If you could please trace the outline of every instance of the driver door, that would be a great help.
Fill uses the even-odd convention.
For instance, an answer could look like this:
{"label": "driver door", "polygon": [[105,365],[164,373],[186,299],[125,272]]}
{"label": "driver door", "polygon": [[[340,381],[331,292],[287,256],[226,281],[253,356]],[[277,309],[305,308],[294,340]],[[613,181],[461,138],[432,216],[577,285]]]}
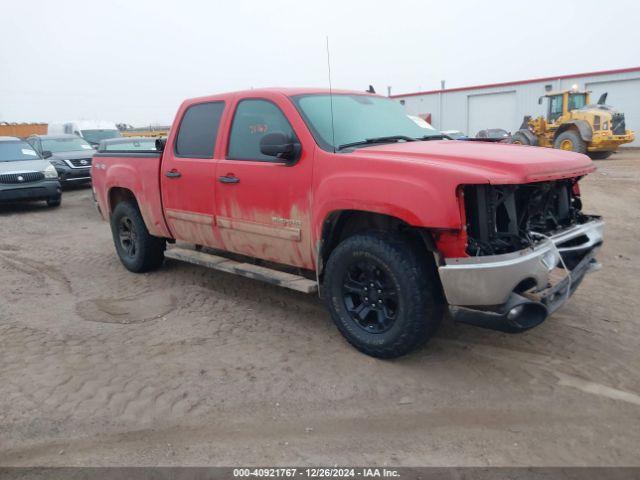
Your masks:
{"label": "driver door", "polygon": [[265,134],[279,132],[298,140],[300,136],[288,118],[299,118],[293,106],[283,97],[275,95],[271,98],[243,98],[236,103],[230,128],[225,157],[216,163],[216,174],[218,185],[216,192],[216,222],[225,250],[288,265],[293,265],[305,268],[313,268],[310,221],[310,198],[313,152],[303,149],[295,164],[287,164],[280,159],[262,154],[260,150],[260,141]]}

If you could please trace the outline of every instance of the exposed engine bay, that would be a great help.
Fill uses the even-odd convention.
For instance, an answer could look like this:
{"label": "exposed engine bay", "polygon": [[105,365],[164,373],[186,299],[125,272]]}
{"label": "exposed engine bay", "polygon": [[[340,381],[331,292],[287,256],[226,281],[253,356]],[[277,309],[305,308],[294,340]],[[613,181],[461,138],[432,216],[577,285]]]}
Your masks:
{"label": "exposed engine bay", "polygon": [[582,206],[577,187],[578,178],[518,185],[472,185],[464,187],[464,199],[467,221],[468,246],[467,253],[471,256],[495,255],[517,251],[531,246],[540,240],[539,234],[550,236],[561,230],[587,221],[591,218],[581,212]]}

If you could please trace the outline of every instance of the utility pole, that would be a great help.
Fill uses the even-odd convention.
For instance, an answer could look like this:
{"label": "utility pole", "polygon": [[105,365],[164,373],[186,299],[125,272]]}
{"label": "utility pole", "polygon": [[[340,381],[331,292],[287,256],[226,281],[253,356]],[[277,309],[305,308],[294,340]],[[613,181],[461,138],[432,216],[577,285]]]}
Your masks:
{"label": "utility pole", "polygon": [[443,92],[445,89],[445,80],[441,80],[441,90],[439,94],[439,129],[443,131]]}

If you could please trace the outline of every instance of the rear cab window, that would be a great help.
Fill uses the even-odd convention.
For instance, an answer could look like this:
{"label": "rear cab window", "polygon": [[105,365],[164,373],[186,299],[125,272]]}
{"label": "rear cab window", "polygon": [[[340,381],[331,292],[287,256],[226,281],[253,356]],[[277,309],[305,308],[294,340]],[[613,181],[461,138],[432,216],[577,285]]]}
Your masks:
{"label": "rear cab window", "polygon": [[226,104],[222,101],[216,101],[191,105],[185,112],[180,123],[174,147],[174,153],[176,157],[193,158],[213,158],[217,136],[222,115]]}

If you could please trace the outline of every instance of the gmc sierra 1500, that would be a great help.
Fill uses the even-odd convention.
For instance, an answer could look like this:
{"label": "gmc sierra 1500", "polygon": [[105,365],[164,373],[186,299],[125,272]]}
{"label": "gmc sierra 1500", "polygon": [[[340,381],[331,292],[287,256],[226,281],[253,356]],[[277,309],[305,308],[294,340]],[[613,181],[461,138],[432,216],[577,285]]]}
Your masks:
{"label": "gmc sierra 1500", "polygon": [[594,256],[602,242],[603,224],[600,218],[582,213],[578,180],[596,168],[584,154],[539,148],[449,140],[434,130],[420,127],[392,100],[367,93],[302,89],[262,89],[191,99],[181,105],[167,140],[157,142],[159,149],[132,153],[102,152],[95,154],[92,170],[94,192],[100,212],[110,222],[117,253],[125,267],[136,273],[158,268],[166,256],[259,279],[306,292],[319,291],[341,333],[357,348],[370,355],[389,358],[405,354],[431,336],[447,309],[460,321],[511,332],[523,331],[537,325],[564,303],[588,271],[598,266]]}

